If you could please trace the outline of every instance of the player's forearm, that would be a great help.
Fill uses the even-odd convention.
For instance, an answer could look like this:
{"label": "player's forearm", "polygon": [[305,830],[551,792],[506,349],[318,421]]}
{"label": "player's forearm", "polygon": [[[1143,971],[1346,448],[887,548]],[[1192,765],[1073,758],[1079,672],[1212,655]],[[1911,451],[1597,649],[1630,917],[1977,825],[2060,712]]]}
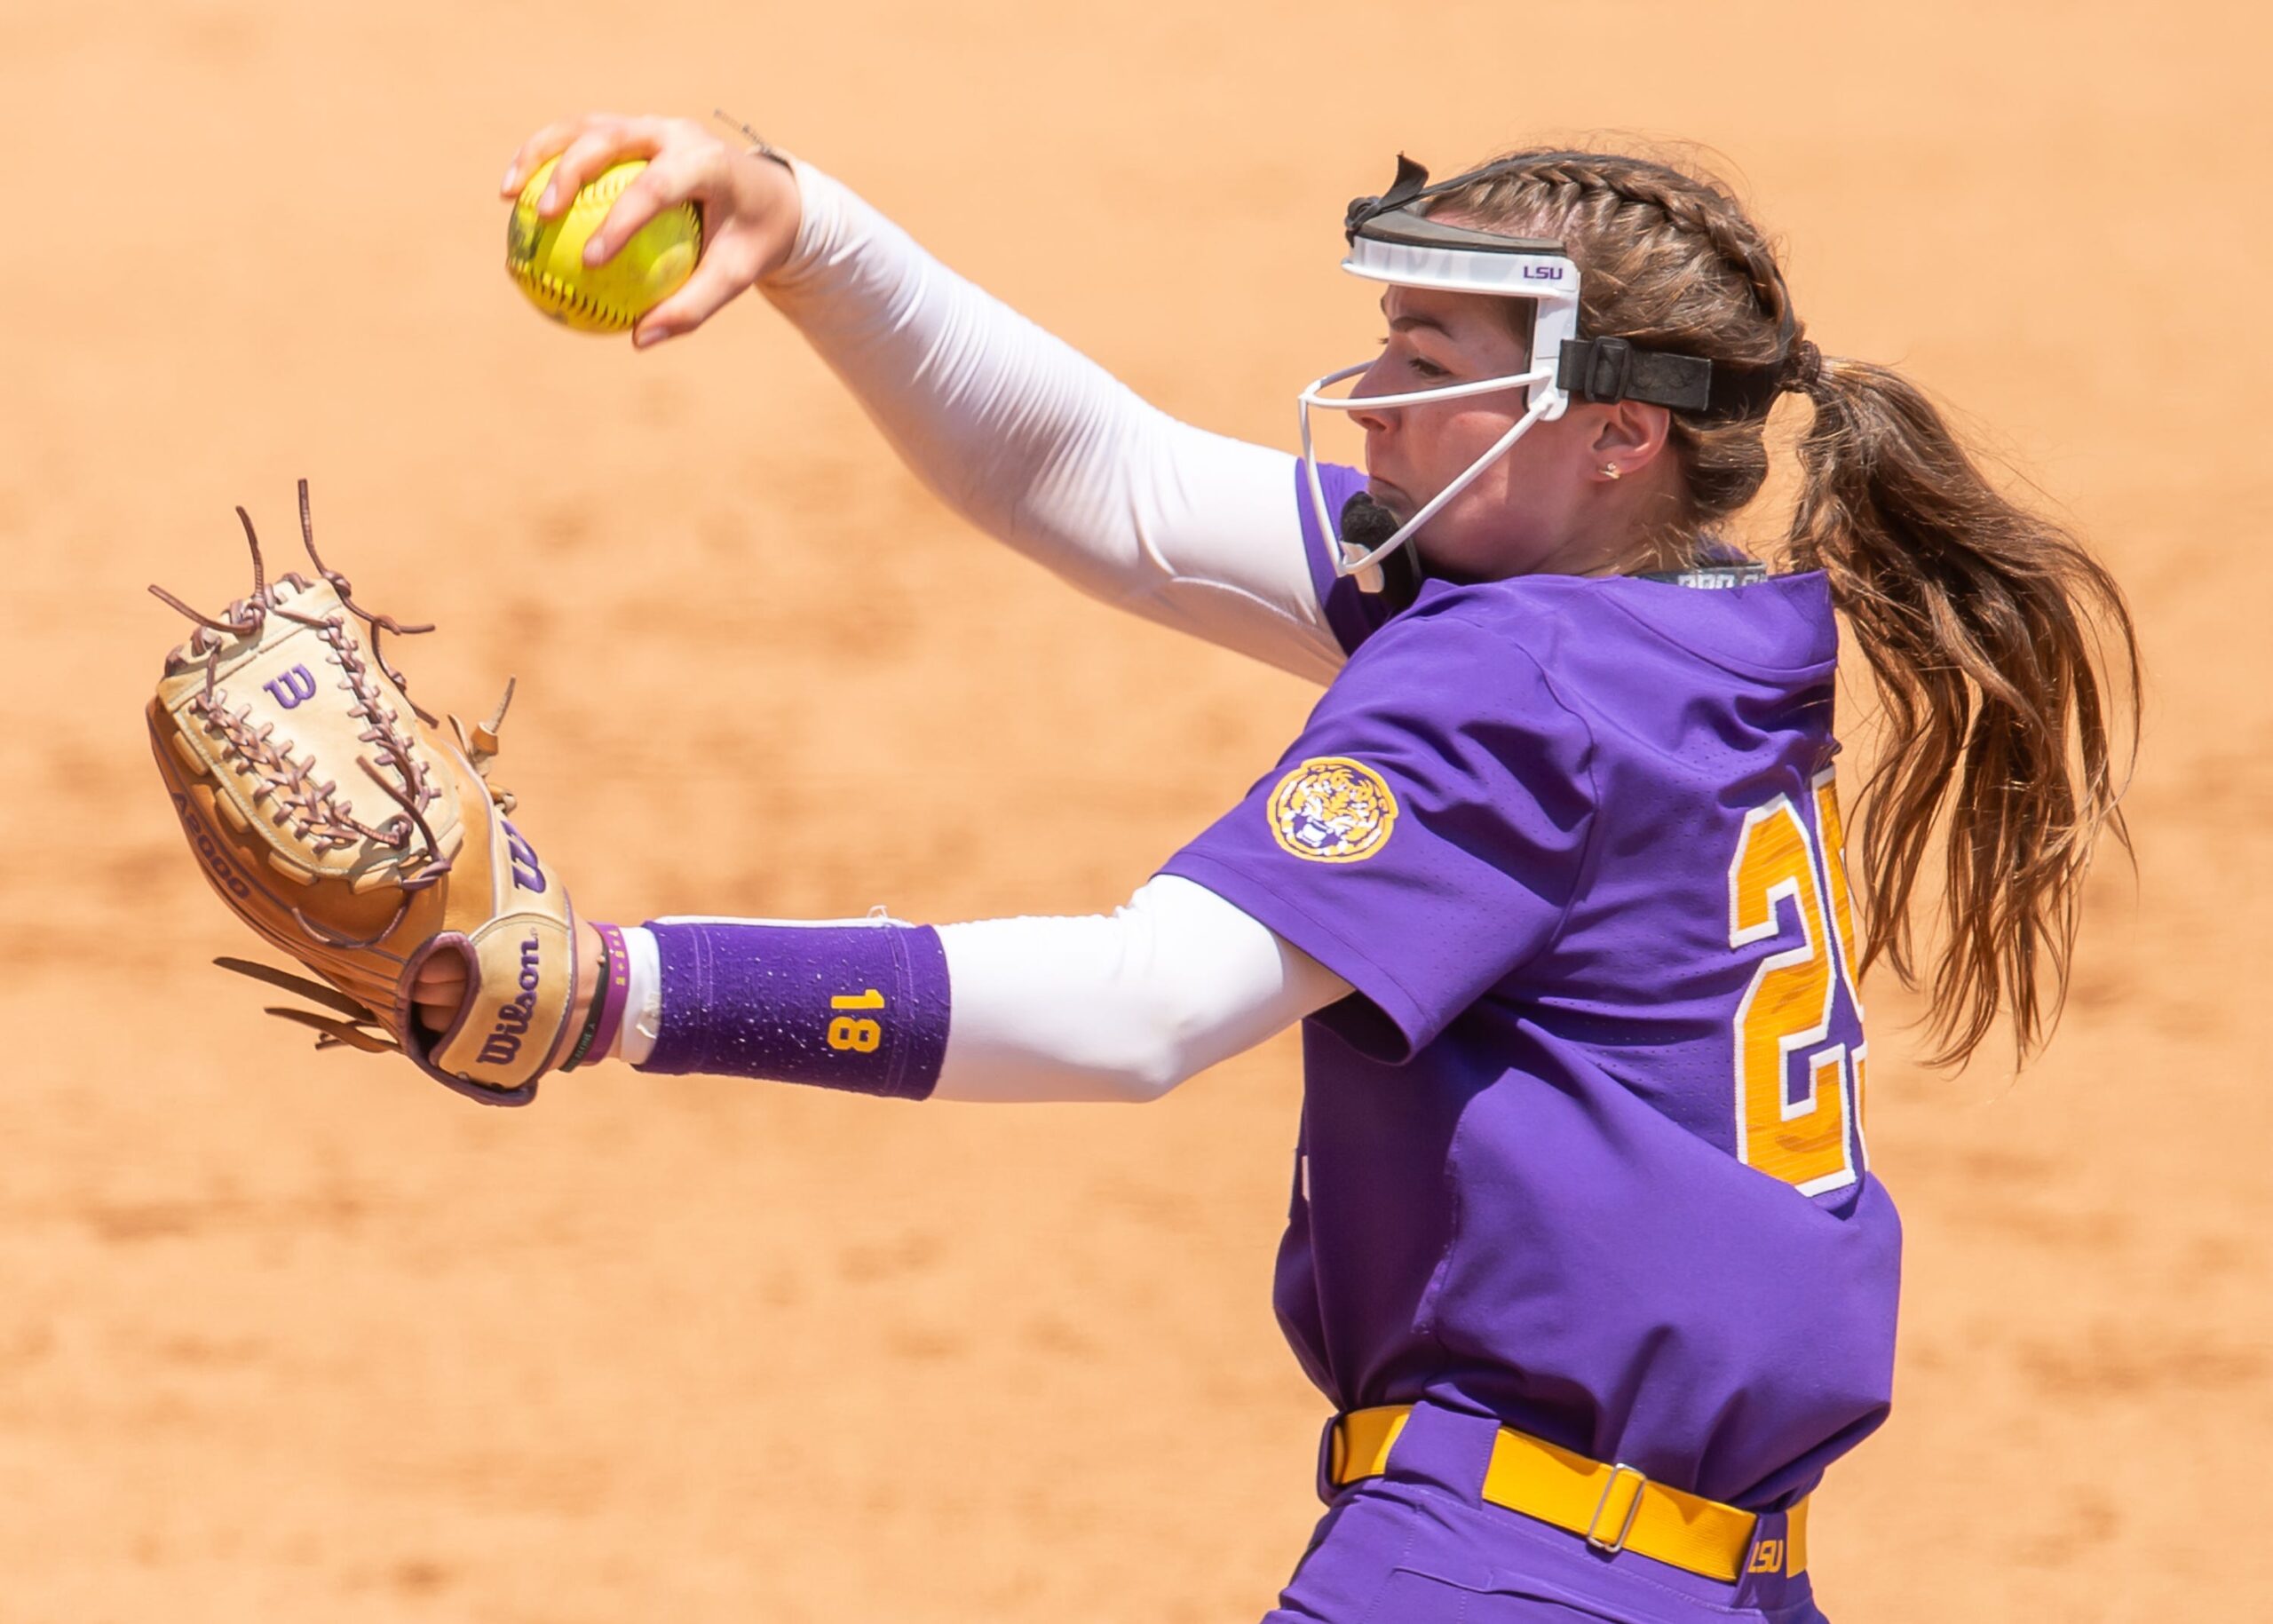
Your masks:
{"label": "player's forearm", "polygon": [[1325,628],[1290,499],[1292,461],[1286,454],[1209,434],[1152,408],[1098,365],[948,269],[840,183],[801,162],[804,218],[791,257],[760,285],[845,383],[914,471],[968,519],[1097,598],[1320,680],[1339,666],[1340,648]]}
{"label": "player's forearm", "polygon": [[954,1026],[938,1091],[941,1097],[977,1101],[1150,1100],[1348,993],[1348,984],[1223,899],[1186,879],[1155,878],[1111,916],[1001,920],[943,927],[940,934],[955,986]]}
{"label": "player's forearm", "polygon": [[873,919],[819,924],[716,920],[662,921],[623,935],[634,962],[620,1013],[583,1023],[616,1034],[608,1051],[652,1071],[756,1076],[891,1096],[986,1101],[1146,1101],[1347,993],[1347,985],[1222,899],[1187,881],[1161,878],[1111,916],[1014,919],[931,929]]}

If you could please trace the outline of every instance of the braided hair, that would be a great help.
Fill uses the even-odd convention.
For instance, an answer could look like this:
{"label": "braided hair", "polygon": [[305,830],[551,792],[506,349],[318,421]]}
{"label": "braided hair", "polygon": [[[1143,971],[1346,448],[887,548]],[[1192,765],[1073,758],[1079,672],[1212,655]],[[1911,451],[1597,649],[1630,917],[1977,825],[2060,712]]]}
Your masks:
{"label": "braided hair", "polygon": [[[1431,214],[1489,229],[1562,241],[1580,269],[1580,329],[1588,337],[1623,337],[1637,345],[1700,356],[1716,371],[1780,371],[1807,354],[1787,289],[1768,243],[1729,192],[1644,158],[1546,149],[1494,161],[1486,178],[1437,200]],[[1761,489],[1770,471],[1762,417],[1737,419],[1675,413],[1669,440],[1686,478],[1686,503],[1675,523],[1693,535],[1747,504]]]}
{"label": "braided hair", "polygon": [[[2141,680],[2135,634],[2119,584],[2070,531],[2010,502],[1991,484],[1924,392],[1889,367],[1823,354],[1806,337],[1771,243],[1726,186],[1635,156],[1540,148],[1509,154],[1432,201],[1431,214],[1485,229],[1560,241],[1580,270],[1580,332],[1710,360],[1715,371],[1762,369],[1812,404],[1813,421],[1798,443],[1802,479],[1783,560],[1795,569],[1821,569],[1872,670],[1885,723],[1879,757],[1860,796],[1865,969],[1882,955],[1905,985],[1928,988],[1936,1061],[1962,1064],[2005,1011],[2023,1060],[2049,1035],[2064,998],[2080,916],[2081,883],[2102,834],[2130,846],[2119,804],[2135,743]],[[1668,441],[1686,485],[1676,524],[1692,542],[1757,496],[1770,471],[1765,410],[1738,416],[1673,411]],[[1915,924],[1920,878],[1940,831],[1943,931],[1925,947]]]}

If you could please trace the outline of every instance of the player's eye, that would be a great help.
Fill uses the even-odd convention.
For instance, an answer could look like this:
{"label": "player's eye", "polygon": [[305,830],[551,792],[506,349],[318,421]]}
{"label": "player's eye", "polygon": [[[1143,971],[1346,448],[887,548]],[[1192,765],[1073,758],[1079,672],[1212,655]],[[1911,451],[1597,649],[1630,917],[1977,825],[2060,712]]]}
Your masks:
{"label": "player's eye", "polygon": [[[1430,360],[1413,349],[1408,344],[1398,358],[1411,371],[1422,379],[1432,381],[1453,376],[1452,370]],[[1380,342],[1383,350],[1390,350],[1394,342],[1394,337],[1382,338]]]}

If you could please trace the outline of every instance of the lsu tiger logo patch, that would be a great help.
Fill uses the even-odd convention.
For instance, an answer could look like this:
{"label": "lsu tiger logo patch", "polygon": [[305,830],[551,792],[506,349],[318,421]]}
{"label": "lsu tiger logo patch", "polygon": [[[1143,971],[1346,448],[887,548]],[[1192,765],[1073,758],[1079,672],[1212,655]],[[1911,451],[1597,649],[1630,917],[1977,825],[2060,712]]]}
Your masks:
{"label": "lsu tiger logo patch", "polygon": [[1381,775],[1360,762],[1346,757],[1307,758],[1279,780],[1266,806],[1273,835],[1281,849],[1307,860],[1334,863],[1358,862],[1376,854],[1388,842],[1399,812],[1393,793]]}

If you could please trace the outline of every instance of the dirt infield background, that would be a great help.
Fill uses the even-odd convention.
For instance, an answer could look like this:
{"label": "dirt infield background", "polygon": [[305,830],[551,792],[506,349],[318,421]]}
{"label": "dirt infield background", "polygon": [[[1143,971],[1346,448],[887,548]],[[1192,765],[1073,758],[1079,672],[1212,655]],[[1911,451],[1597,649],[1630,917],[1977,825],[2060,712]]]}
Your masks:
{"label": "dirt infield background", "polygon": [[2269,485],[2254,384],[2266,378],[2263,24],[2234,7],[1971,4],[1480,6],[1041,5],[309,4],[96,0],[0,11],[0,123],[13,164],[0,261],[0,1620],[1239,1620],[1264,1609],[1307,1534],[1316,1400],[1277,1338],[1266,1297],[1294,1133],[1295,1050],[1280,1041],[1145,1110],[901,1108],[786,1089],[596,1073],[551,1082],[538,1110],[486,1113],[378,1061],[317,1055],[203,961],[245,945],[191,872],[147,764],[138,708],[180,623],[141,592],[151,579],[210,605],[242,589],[234,502],[288,544],[294,476],[313,478],[320,535],[369,602],[445,628],[410,654],[421,695],[471,712],[520,675],[503,772],[587,911],[965,916],[1108,907],[1267,766],[1307,708],[1302,685],[1085,603],[943,514],[782,325],[756,301],[656,356],[558,333],[505,281],[494,178],[527,127],[579,107],[739,112],[861,189],[946,257],[1188,418],[1290,445],[1293,388],[1371,342],[1368,296],[1333,271],[1339,210],[1405,147],[1443,169],[1528,138],[1616,129],[1710,142],[1786,237],[1800,305],[1827,350],[1905,363],[2098,538],[2136,598],[2153,667],[2150,744],[2133,800],[2141,871],[2103,871],[2069,1025],[2040,1068],[1938,1080],[1905,1063],[1895,989],[1874,989],[1873,1151],[1909,1221],[1909,1275],[1895,1420],[1826,1483],[1813,1526],[1820,1595],[1841,1620],[2254,1617],[2269,1598],[2267,1086],[2253,1024],[2268,965]]}

